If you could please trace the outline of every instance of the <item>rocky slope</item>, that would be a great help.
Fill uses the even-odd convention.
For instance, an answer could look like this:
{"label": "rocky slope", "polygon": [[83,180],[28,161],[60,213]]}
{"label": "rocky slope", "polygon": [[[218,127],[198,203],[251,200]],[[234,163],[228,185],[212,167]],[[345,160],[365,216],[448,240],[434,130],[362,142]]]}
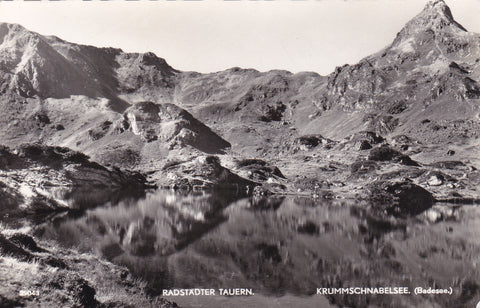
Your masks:
{"label": "rocky slope", "polygon": [[[477,81],[480,73],[480,35],[468,32],[454,20],[449,9],[443,1],[430,1],[422,12],[409,22],[399,33],[391,45],[377,53],[362,60],[358,64],[339,67],[328,78],[326,89],[318,107],[327,112],[335,109],[362,111],[356,116],[362,116],[364,124],[381,135],[393,133],[408,133],[417,137],[421,142],[440,143],[457,138],[464,139],[462,129],[468,129],[471,122],[474,130],[478,130],[480,87]],[[443,126],[450,126],[454,121],[459,129],[455,130],[444,128],[451,134],[446,134],[443,128],[434,132],[434,127],[424,128],[422,121],[427,119],[432,122],[441,122]]]}
{"label": "rocky slope", "polygon": [[117,168],[106,168],[94,162],[89,161],[88,157],[81,153],[72,151],[66,148],[24,144],[13,150],[2,146],[0,150],[0,195],[3,201],[0,210],[4,221],[16,222],[29,215],[44,214],[68,210],[82,210],[87,206],[102,204],[113,199],[121,199],[125,194],[121,191],[127,187],[132,194],[137,191],[140,195],[147,187],[145,178],[140,174],[125,171],[121,171]]}
{"label": "rocky slope", "polygon": [[[153,53],[133,54],[116,49],[79,45],[29,31],[18,25],[0,24],[1,106],[5,116],[0,119],[0,141],[5,145],[14,147],[27,142],[67,147],[86,154],[99,163],[132,169],[151,174],[151,179],[161,185],[175,183],[182,172],[176,174],[176,180],[168,181],[168,167],[193,160],[206,154],[220,155],[220,164],[242,175],[235,160],[259,158],[281,168],[287,178],[262,177],[257,183],[273,182],[279,187],[286,186],[288,191],[297,190],[289,185],[301,178],[322,176],[305,168],[306,162],[349,166],[354,161],[367,159],[368,150],[382,143],[389,144],[422,166],[441,161],[457,161],[473,168],[479,168],[478,146],[480,87],[477,81],[480,76],[480,35],[469,32],[455,21],[445,1],[430,1],[421,13],[408,22],[389,46],[354,65],[343,65],[327,77],[309,72],[295,74],[285,71],[258,72],[252,69],[235,68],[215,73],[205,74],[177,71]],[[339,170],[334,181],[350,182]],[[479,195],[472,190],[467,194],[473,198]],[[204,183],[212,183],[206,176]]]}
{"label": "rocky slope", "polygon": [[[81,138],[74,124],[87,126],[103,113],[101,120],[112,122],[113,113],[122,112],[132,104],[139,102],[172,103],[187,110],[196,118],[207,125],[232,145],[237,154],[255,156],[281,153],[283,144],[303,135],[319,134],[337,141],[359,131],[369,130],[386,137],[402,134],[413,135],[421,142],[439,144],[454,140],[469,145],[478,130],[480,87],[477,82],[480,75],[480,38],[478,34],[470,33],[454,20],[449,9],[443,1],[430,1],[422,12],[409,22],[399,33],[391,45],[353,65],[342,66],[326,77],[307,72],[295,74],[284,71],[259,72],[252,69],[233,68],[222,72],[207,74],[177,71],[152,53],[140,54],[129,54],[117,49],[78,45],[31,32],[18,25],[2,24],[0,34],[2,108],[6,110],[7,116],[1,126],[3,143],[16,143],[21,130],[38,129],[28,137],[57,145],[61,137]],[[50,130],[48,114],[54,117],[66,114],[62,105],[71,105],[80,111],[79,100],[88,105],[86,110],[103,109],[88,117],[73,118],[73,123],[58,123],[65,131]],[[107,145],[98,138],[78,144],[62,144],[95,156],[99,150],[109,150]],[[27,124],[21,122],[19,115],[32,120]],[[150,153],[129,153],[148,158]]]}
{"label": "rocky slope", "polygon": [[[40,243],[30,236],[1,229],[0,234],[0,278],[1,284],[0,307],[50,307],[54,306],[85,307],[130,307],[134,306],[151,307],[176,307],[178,306],[161,298],[148,296],[145,284],[140,283],[126,268],[114,265],[90,254],[80,253],[73,249],[61,249],[44,242]],[[19,286],[21,286],[23,293],[19,292]]]}

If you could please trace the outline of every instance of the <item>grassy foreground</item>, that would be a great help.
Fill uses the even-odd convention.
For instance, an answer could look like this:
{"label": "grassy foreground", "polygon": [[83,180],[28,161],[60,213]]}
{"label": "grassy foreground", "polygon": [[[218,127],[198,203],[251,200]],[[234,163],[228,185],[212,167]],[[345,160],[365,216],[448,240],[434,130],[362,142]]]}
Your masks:
{"label": "grassy foreground", "polygon": [[0,225],[0,307],[177,307],[177,305],[158,297],[151,297],[146,294],[144,282],[132,276],[126,268],[115,265],[90,254],[82,253],[71,249],[62,250],[51,243],[41,242],[39,246],[34,239],[26,234],[6,229]]}

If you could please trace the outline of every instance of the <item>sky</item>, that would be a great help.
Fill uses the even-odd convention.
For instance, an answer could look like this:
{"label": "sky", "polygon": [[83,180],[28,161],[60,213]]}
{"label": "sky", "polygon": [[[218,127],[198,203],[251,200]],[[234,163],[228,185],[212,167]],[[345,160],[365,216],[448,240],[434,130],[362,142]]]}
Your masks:
{"label": "sky", "polygon": [[[322,0],[230,1],[214,0],[192,1],[116,1],[0,1],[0,22],[18,23],[31,30],[46,35],[55,35],[67,41],[103,47],[116,47],[128,52],[144,52],[151,51],[163,58],[174,68],[185,71],[214,72],[237,66],[265,71],[273,69],[285,69],[293,72],[312,71],[325,75],[333,71],[335,67],[348,63],[352,64],[390,44],[406,22],[420,12],[426,4],[427,0]],[[470,31],[480,33],[480,0],[447,0],[455,19]]]}

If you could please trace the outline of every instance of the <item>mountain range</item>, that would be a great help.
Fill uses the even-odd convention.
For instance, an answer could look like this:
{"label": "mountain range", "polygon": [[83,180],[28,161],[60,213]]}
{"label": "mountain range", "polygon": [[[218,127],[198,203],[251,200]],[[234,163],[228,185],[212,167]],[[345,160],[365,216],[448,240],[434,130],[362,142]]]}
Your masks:
{"label": "mountain range", "polygon": [[65,147],[85,153],[100,163],[154,173],[173,161],[188,161],[200,155],[220,154],[225,165],[233,166],[236,159],[261,158],[285,166],[288,175],[297,175],[288,170],[289,161],[302,161],[301,155],[326,156],[325,148],[361,150],[375,145],[366,135],[378,135],[392,144],[401,140],[426,147],[410,153],[423,162],[430,163],[447,153],[446,146],[459,157],[478,165],[478,133],[480,126],[480,35],[469,32],[455,20],[444,0],[429,1],[421,13],[408,22],[389,46],[353,65],[343,65],[326,77],[313,72],[293,73],[281,70],[262,72],[251,69],[234,68],[209,74],[176,70],[163,59],[152,53],[126,53],[119,49],[88,46],[67,42],[57,37],[40,35],[17,24],[0,23],[0,105],[4,116],[0,120],[0,142],[12,148],[26,142]]}

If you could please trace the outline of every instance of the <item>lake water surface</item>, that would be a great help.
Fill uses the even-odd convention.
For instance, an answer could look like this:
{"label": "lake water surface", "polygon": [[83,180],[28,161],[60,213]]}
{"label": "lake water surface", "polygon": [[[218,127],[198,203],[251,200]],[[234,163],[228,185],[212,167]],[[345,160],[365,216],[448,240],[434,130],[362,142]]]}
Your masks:
{"label": "lake water surface", "polygon": [[[408,307],[412,305],[459,307],[480,300],[480,208],[476,206],[437,205],[423,213],[405,219],[372,217],[365,209],[365,204],[345,200],[320,201],[302,197],[240,198],[228,192],[186,194],[170,191],[155,191],[143,197],[110,202],[98,207],[56,217],[36,227],[35,234],[43,239],[53,240],[64,246],[95,253],[115,263],[127,266],[133,274],[148,282],[148,291],[153,294],[161,294],[164,289],[187,288],[248,288],[254,290],[255,296],[245,297],[202,296],[196,297],[168,297],[183,307],[247,306],[270,307],[389,306]],[[342,287],[408,287],[412,295],[316,295],[317,288],[338,288]],[[453,295],[413,295],[415,287],[453,288]]]}

